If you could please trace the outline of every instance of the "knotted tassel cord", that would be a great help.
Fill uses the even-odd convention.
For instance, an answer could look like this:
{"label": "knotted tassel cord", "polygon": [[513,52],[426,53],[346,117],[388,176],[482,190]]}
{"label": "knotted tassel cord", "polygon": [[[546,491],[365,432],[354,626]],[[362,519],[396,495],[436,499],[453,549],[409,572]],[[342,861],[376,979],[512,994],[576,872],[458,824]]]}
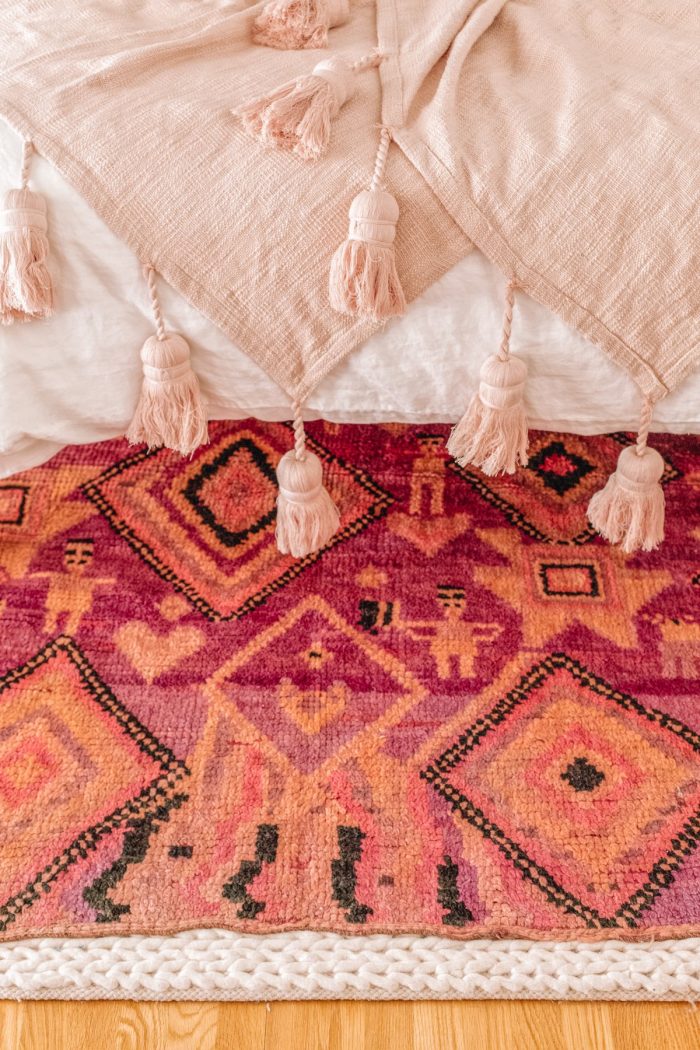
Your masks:
{"label": "knotted tassel cord", "polygon": [[370,191],[375,191],[380,189],[384,189],[384,176],[391,138],[391,131],[385,126],[381,126],[380,133],[380,139],[375,162],[375,166],[370,185]]}
{"label": "knotted tassel cord", "polygon": [[141,356],[143,380],[140,397],[126,436],[131,443],[146,443],[149,448],[167,447],[184,455],[191,455],[201,445],[208,441],[207,416],[196,375],[191,364],[190,347],[182,335],[166,331],[156,285],[156,271],[150,263],[145,263],[142,268],[147,287],[157,334],[148,337],[141,348]]}
{"label": "knotted tassel cord", "polygon": [[159,341],[165,340],[166,334],[161,307],[157,291],[155,270],[151,264],[144,264],[143,271],[147,284],[149,296],[156,327],[156,333]]}
{"label": "knotted tassel cord", "polygon": [[505,473],[514,473],[518,465],[527,465],[528,427],[524,403],[524,391],[528,368],[522,359],[510,354],[510,345],[516,284],[512,275],[506,282],[501,342],[497,350],[484,361],[480,369],[479,387],[463,416],[454,427],[448,439],[447,448],[461,466],[469,464],[479,467],[489,476]]}
{"label": "knotted tassel cord", "polygon": [[34,151],[33,142],[28,139],[23,140],[22,157],[22,161],[20,174],[21,186],[22,189],[27,189],[29,178],[29,169],[32,156]]}
{"label": "knotted tassel cord", "polygon": [[303,463],[307,457],[305,438],[305,432],[302,411],[302,406],[300,401],[294,400],[292,404],[293,418],[294,444],[294,452],[296,460]]}
{"label": "knotted tassel cord", "polygon": [[642,402],[639,426],[635,445],[626,446],[619,454],[616,468],[603,489],[592,496],[587,513],[589,521],[598,532],[611,543],[619,545],[625,554],[631,554],[639,550],[648,551],[655,549],[664,537],[665,503],[662,481],[665,467],[663,458],[658,451],[647,444],[652,416],[653,404],[648,395]]}
{"label": "knotted tassel cord", "polygon": [[346,239],[339,245],[332,259],[329,274],[329,300],[333,309],[341,313],[368,318],[377,324],[405,312],[405,297],[397,270],[394,243],[399,215],[399,205],[393,195],[384,188],[384,176],[392,134],[388,127],[381,125],[374,168],[369,187],[356,195],[350,204],[348,233]]}
{"label": "knotted tassel cord", "polygon": [[515,279],[511,277],[506,285],[502,335],[501,342],[497,354],[499,361],[504,362],[508,361],[510,356],[510,342],[513,318],[516,283]]}
{"label": "knotted tassel cord", "polygon": [[647,447],[647,444],[653,412],[653,402],[648,396],[644,398],[640,414],[639,428],[637,433],[636,442],[636,451],[638,456],[643,456]]}

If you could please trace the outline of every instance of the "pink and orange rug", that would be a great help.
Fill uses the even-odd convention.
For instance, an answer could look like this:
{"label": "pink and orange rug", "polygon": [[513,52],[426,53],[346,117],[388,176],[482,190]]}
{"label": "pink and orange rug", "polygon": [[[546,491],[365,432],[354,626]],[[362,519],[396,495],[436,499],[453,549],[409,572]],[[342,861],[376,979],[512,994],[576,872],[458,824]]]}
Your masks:
{"label": "pink and orange rug", "polygon": [[[165,451],[150,454],[116,441],[66,450],[44,466],[0,482],[0,936],[0,992],[49,994],[59,986],[54,952],[86,953],[137,952],[123,967],[129,995],[147,994],[149,969],[133,984],[134,959],[147,949],[156,968],[150,991],[166,997],[161,960],[207,956],[214,998],[275,994],[283,984],[281,956],[323,948],[331,986],[349,952],[373,953],[393,995],[406,994],[421,967],[438,966],[419,994],[478,993],[458,967],[494,977],[495,952],[505,979],[518,980],[517,951],[561,981],[562,955],[583,951],[582,978],[608,982],[615,950],[619,971],[663,951],[671,952],[664,971],[682,996],[700,990],[697,950],[700,916],[700,455],[696,439],[654,438],[666,459],[667,539],[658,552],[627,557],[595,538],[584,518],[587,501],[612,470],[624,438],[533,434],[530,465],[513,478],[493,479],[456,467],[443,451],[447,428],[309,426],[342,514],[342,527],[327,550],[300,563],[279,554],[274,543],[275,463],[290,441],[283,424],[214,424],[211,443],[188,460]],[[264,953],[277,975],[271,989],[255,983]],[[402,956],[406,981],[387,975],[391,950]],[[486,970],[473,961],[481,950],[491,961]]]}

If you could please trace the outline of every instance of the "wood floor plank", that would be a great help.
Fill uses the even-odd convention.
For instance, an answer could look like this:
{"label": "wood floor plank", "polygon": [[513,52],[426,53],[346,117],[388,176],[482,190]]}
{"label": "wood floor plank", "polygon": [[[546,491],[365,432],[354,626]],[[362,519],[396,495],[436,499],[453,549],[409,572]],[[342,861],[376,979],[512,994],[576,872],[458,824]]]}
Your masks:
{"label": "wood floor plank", "polygon": [[625,1010],[619,1008],[611,1009],[611,1024],[616,1050],[631,1048],[638,1050],[684,1050],[700,1047],[700,1010],[688,1004],[663,1004],[657,1009],[650,1008],[648,1004],[633,1003]]}
{"label": "wood floor plank", "polygon": [[563,1047],[567,1050],[577,1050],[581,1048],[588,1050],[616,1050],[611,1021],[610,1005],[606,1003],[571,1003],[566,1010],[560,1010],[562,1023]]}
{"label": "wood floor plank", "polygon": [[342,1031],[342,1027],[335,1021],[333,1015],[342,1008],[340,1003],[313,1003],[303,1004],[283,1002],[270,1004],[267,1020],[264,1046],[265,1050],[279,1050],[283,1047],[287,1050],[329,1050],[331,1027],[336,1031]]}
{"label": "wood floor plank", "polygon": [[[216,1019],[216,1038],[212,1050],[265,1050],[268,1014],[265,1003],[215,1004],[197,1004],[206,1007]],[[190,1050],[200,1049],[195,1043]]]}
{"label": "wood floor plank", "polygon": [[686,1004],[515,1002],[381,1003],[341,1002],[246,1004],[189,1003],[71,1002],[4,1002],[0,1004],[0,1050],[506,1050],[696,1050],[700,1045],[700,1010]]}
{"label": "wood floor plank", "polygon": [[[404,1050],[418,1050],[414,1038],[413,1015],[413,1004],[400,1002],[370,1004],[376,1008],[365,1012],[365,1039],[368,1050],[382,1050],[389,1047],[400,1047]],[[333,1050],[345,1050],[347,1043],[342,1039]],[[364,1004],[353,1004],[360,1007]]]}
{"label": "wood floor plank", "polygon": [[24,1013],[23,1004],[8,1002],[1,1002],[0,1007],[0,1050],[15,1050],[20,1045],[21,1033],[24,1020]]}
{"label": "wood floor plank", "polygon": [[367,1012],[363,1007],[367,1004],[351,1002],[340,1002],[336,1004],[337,1008],[331,1015],[331,1023],[329,1029],[329,1040],[328,1047],[336,1050],[345,1044],[363,1048],[367,1047]]}
{"label": "wood floor plank", "polygon": [[[478,1013],[481,1007],[486,1021],[486,1045],[496,1047],[507,1047],[511,1050],[561,1050],[563,1043],[561,1012],[557,1003],[534,1003],[525,1001],[498,1002],[464,1004],[470,1007],[473,1012]],[[456,1004],[458,1010],[462,1004]]]}

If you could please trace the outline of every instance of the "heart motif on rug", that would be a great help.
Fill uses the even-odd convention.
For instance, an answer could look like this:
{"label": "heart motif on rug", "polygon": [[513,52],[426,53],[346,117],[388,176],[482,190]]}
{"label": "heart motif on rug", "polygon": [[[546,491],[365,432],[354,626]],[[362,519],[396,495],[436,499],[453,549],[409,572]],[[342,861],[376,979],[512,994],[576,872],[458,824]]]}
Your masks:
{"label": "heart motif on rug", "polygon": [[345,710],[348,699],[348,689],[344,682],[335,681],[326,689],[300,689],[288,678],[282,678],[278,690],[280,706],[307,736],[317,734]]}
{"label": "heart motif on rug", "polygon": [[144,621],[132,621],[122,626],[115,634],[114,640],[118,648],[149,685],[162,674],[172,669],[200,649],[204,642],[204,634],[196,627],[178,626],[166,634],[157,634]]}
{"label": "heart motif on rug", "polygon": [[432,557],[450,542],[468,530],[470,523],[469,515],[460,513],[450,516],[441,516],[437,518],[421,518],[404,513],[398,512],[388,518],[388,526],[393,532],[414,545],[425,556]]}

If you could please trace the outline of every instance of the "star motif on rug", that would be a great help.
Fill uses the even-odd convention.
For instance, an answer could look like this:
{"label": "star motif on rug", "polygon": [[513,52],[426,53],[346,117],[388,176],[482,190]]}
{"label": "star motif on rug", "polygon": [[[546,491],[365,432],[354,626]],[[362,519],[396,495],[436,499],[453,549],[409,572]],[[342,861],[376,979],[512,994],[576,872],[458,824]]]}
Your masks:
{"label": "star motif on rug", "polygon": [[459,819],[464,819],[492,843],[500,864],[511,865],[552,904],[592,927],[636,926],[640,916],[674,880],[675,874],[700,842],[700,736],[683,723],[615,688],[563,653],[557,653],[535,665],[422,773]]}
{"label": "star motif on rug", "polygon": [[476,534],[506,559],[507,565],[476,565],[473,570],[475,580],[515,609],[521,615],[524,645],[531,647],[541,646],[576,622],[623,648],[633,648],[639,644],[635,618],[643,607],[674,580],[669,571],[630,567],[623,553],[606,546],[598,545],[575,551],[542,543],[524,543],[509,529],[479,529]]}

